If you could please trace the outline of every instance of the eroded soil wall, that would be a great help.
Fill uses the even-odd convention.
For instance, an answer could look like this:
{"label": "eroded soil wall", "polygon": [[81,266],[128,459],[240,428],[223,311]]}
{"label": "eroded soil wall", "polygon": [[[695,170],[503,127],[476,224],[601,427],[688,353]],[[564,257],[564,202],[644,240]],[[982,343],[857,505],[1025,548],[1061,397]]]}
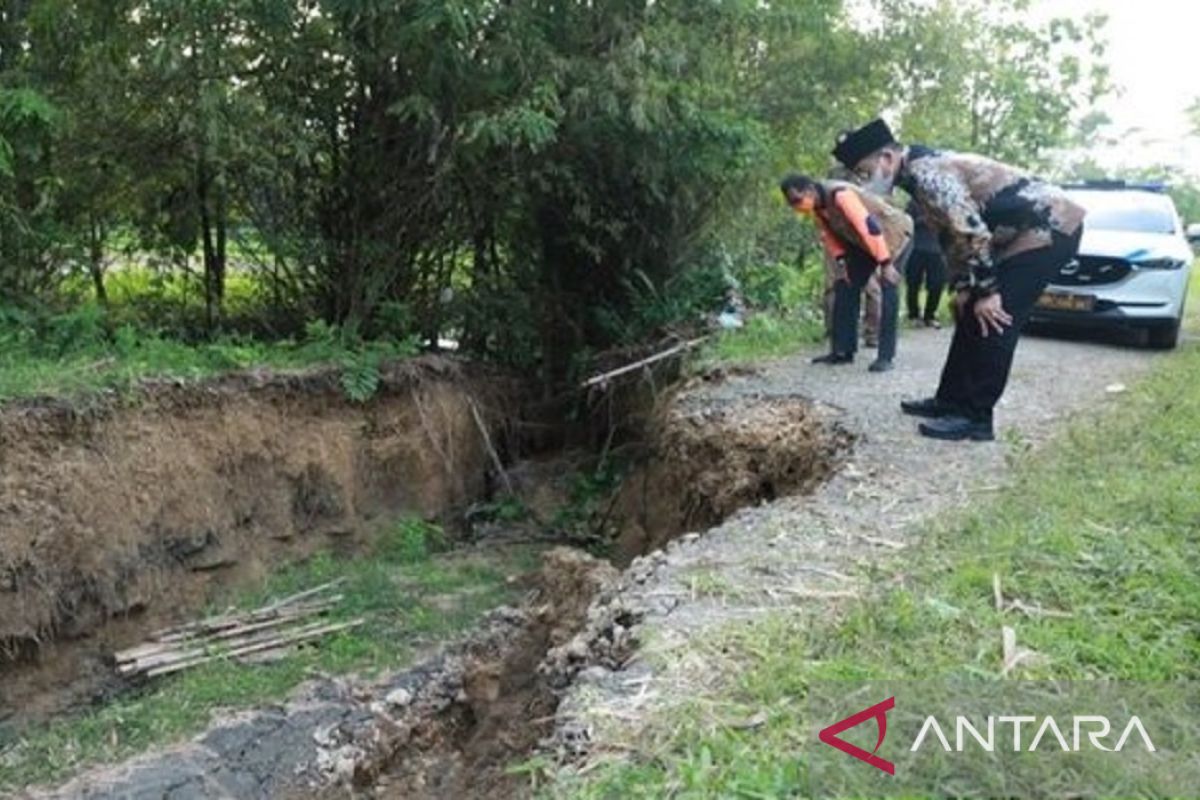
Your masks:
{"label": "eroded soil wall", "polygon": [[503,382],[454,361],[426,357],[388,369],[376,398],[365,404],[352,404],[341,394],[335,373],[274,376],[240,375],[205,384],[146,386],[132,397],[104,397],[86,404],[33,401],[0,409],[0,637],[10,661],[34,643],[85,635],[114,618],[163,607],[186,608],[202,602],[211,586],[255,578],[272,567],[342,543],[404,512],[431,517],[479,498],[484,493],[489,457],[472,404],[482,419],[498,420],[508,399]]}

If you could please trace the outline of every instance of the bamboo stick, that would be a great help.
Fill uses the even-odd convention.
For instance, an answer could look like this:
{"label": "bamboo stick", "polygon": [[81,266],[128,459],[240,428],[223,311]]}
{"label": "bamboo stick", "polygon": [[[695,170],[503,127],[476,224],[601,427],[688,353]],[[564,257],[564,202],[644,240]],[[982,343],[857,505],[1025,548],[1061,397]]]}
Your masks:
{"label": "bamboo stick", "polygon": [[665,359],[694,347],[705,341],[709,337],[705,336],[681,343],[666,350],[616,369],[597,375],[583,382],[581,388],[588,388],[604,383],[613,378],[620,376]]}
{"label": "bamboo stick", "polygon": [[[232,606],[222,614],[177,626],[158,630],[152,634],[150,638],[161,640],[191,631],[212,629],[218,627],[227,626],[230,621],[245,615],[234,615]],[[328,590],[345,582],[347,578],[343,577],[319,586],[280,599],[250,613],[268,613]]]}
{"label": "bamboo stick", "polygon": [[224,626],[211,631],[190,633],[178,637],[162,638],[115,653],[113,658],[118,664],[136,660],[172,647],[189,644],[196,641],[215,640],[236,637],[249,630],[282,625],[295,620],[318,615],[330,609],[344,598],[339,594],[326,600],[286,609],[266,616],[256,612],[237,619],[233,624]]}
{"label": "bamboo stick", "polygon": [[335,580],[281,599],[259,610],[265,612],[274,611],[303,599],[322,593],[345,582],[347,578],[343,577]]}
{"label": "bamboo stick", "polygon": [[202,655],[210,652],[217,647],[234,648],[253,643],[275,636],[313,627],[321,623],[311,623],[280,632],[278,628],[309,618],[298,616],[283,618],[224,632],[220,635],[186,643],[186,650],[178,646],[165,645],[159,649],[139,654],[138,656],[118,663],[118,672],[122,674],[135,674],[153,666],[177,660],[182,655]]}
{"label": "bamboo stick", "polygon": [[[276,627],[244,632],[238,635],[224,639],[209,638],[187,643],[177,647],[169,647],[143,656],[135,660],[121,665],[128,670],[135,670],[146,665],[175,660],[180,654],[206,654],[219,647],[236,647],[293,631],[305,630],[324,624],[319,621],[303,623],[280,632]],[[287,623],[302,623],[303,618],[283,621]]]}
{"label": "bamboo stick", "polygon": [[360,626],[365,623],[365,619],[360,618],[349,622],[328,625],[303,633],[298,633],[258,643],[224,651],[218,654],[209,655],[183,660],[153,668],[145,673],[148,678],[158,677],[198,666],[222,658],[228,658],[268,651],[282,647],[296,644],[325,636],[337,632]]}
{"label": "bamboo stick", "polygon": [[345,623],[304,622],[326,613],[344,599],[342,595],[318,597],[347,581],[344,577],[279,599],[260,608],[239,614],[231,608],[221,614],[175,627],[160,630],[151,636],[151,640],[114,654],[118,673],[126,677],[142,675],[148,677],[170,674],[222,658],[270,652],[363,624],[363,618]]}
{"label": "bamboo stick", "polygon": [[492,442],[491,437],[473,398],[468,397],[468,403],[475,423],[482,437],[494,467],[505,485],[507,493],[511,496],[515,495],[513,486],[497,452]]}

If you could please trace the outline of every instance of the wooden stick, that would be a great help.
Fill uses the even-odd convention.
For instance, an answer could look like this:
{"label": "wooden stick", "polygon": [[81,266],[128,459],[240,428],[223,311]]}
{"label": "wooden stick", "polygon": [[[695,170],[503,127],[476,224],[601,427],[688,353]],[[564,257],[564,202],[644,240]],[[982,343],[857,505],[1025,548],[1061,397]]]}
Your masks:
{"label": "wooden stick", "polygon": [[827,600],[844,599],[853,599],[861,596],[858,592],[850,591],[825,591],[788,587],[781,587],[777,590],[788,595],[803,599]]}
{"label": "wooden stick", "polygon": [[283,646],[292,645],[363,625],[367,620],[360,618],[349,622],[325,626],[305,633],[297,634],[268,641],[186,661],[179,662],[149,670],[146,675],[151,678],[169,674],[198,666],[216,660],[272,650]]}
{"label": "wooden stick", "polygon": [[886,539],[859,534],[857,538],[868,544],[879,546],[895,550],[902,550],[907,548],[907,544]]}
{"label": "wooden stick", "polygon": [[296,594],[286,597],[260,609],[261,612],[270,612],[328,590],[329,589],[340,585],[346,581],[347,577],[342,577],[330,582]]}
{"label": "wooden stick", "polygon": [[[132,662],[127,662],[117,668],[125,673],[142,671],[146,668],[176,661],[183,657],[189,658],[209,654],[221,648],[236,648],[246,645],[317,628],[326,623],[317,620],[282,630],[272,628],[245,632],[224,640],[210,639],[197,640],[175,648],[168,648],[148,654]],[[289,620],[286,622],[295,622],[298,620]]]}
{"label": "wooden stick", "polygon": [[175,635],[182,632],[201,629],[204,624],[219,621],[228,618],[234,610],[231,606],[224,614],[176,626],[157,630],[150,634],[150,639],[158,639],[165,636]]}
{"label": "wooden stick", "polygon": [[276,629],[307,618],[321,614],[333,607],[332,603],[308,613],[281,615],[275,618],[220,631],[210,636],[190,640],[178,643],[158,643],[146,645],[118,654],[117,661],[119,671],[135,668],[139,664],[166,655],[180,652],[180,647],[210,647],[223,643],[240,643],[247,637]]}
{"label": "wooden stick", "polygon": [[247,647],[284,640],[290,636],[303,635],[321,628],[324,624],[317,622],[282,631],[269,630],[257,632],[235,640],[209,643],[205,642],[189,649],[166,651],[145,658],[119,668],[119,672],[124,675],[134,675],[152,670],[209,656],[218,656],[243,649]]}
{"label": "wooden stick", "polygon": [[115,653],[113,658],[118,664],[135,660],[176,646],[189,644],[199,640],[207,641],[236,637],[250,631],[270,627],[276,627],[296,620],[318,615],[330,609],[343,599],[340,594],[320,602],[287,608],[270,615],[252,614],[236,620],[236,624],[224,626],[212,631],[182,633],[147,643]]}
{"label": "wooden stick", "polygon": [[604,383],[613,378],[635,371],[640,368],[655,363],[692,348],[707,340],[707,335],[677,345],[656,354],[611,371],[599,374],[585,381],[580,386],[585,389]]}
{"label": "wooden stick", "polygon": [[473,398],[468,397],[468,403],[475,422],[483,438],[484,442],[494,466],[502,480],[509,495],[514,497],[515,493],[512,484],[493,445],[490,435],[485,425]]}
{"label": "wooden stick", "polygon": [[345,577],[334,581],[281,599],[266,606],[240,614],[234,614],[230,612],[173,628],[157,631],[151,638],[164,642],[181,640],[200,632],[209,632],[234,626],[247,619],[264,619],[278,613],[281,609],[294,607],[300,600],[328,590],[344,582]]}
{"label": "wooden stick", "polygon": [[347,581],[344,577],[280,599],[258,609],[238,614],[231,608],[222,614],[156,632],[150,641],[114,654],[118,673],[128,676],[143,674],[152,677],[181,670],[219,658],[269,651],[362,624],[363,620],[331,625],[315,622],[287,628],[291,624],[324,614],[344,598],[341,594],[310,600]]}

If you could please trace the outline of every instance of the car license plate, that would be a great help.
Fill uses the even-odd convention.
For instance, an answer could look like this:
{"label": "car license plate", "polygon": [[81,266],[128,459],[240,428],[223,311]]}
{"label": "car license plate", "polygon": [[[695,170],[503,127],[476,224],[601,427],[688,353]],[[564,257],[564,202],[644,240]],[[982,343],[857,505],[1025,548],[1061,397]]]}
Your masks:
{"label": "car license plate", "polygon": [[1037,303],[1038,307],[1046,309],[1079,312],[1089,312],[1094,309],[1095,297],[1090,295],[1083,295],[1058,292],[1044,292]]}

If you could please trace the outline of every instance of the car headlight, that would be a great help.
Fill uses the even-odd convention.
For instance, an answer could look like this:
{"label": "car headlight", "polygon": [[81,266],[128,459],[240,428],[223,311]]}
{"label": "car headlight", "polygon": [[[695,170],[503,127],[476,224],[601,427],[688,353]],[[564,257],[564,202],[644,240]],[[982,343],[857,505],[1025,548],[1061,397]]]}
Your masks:
{"label": "car headlight", "polygon": [[1180,269],[1185,265],[1186,261],[1169,258],[1162,258],[1136,262],[1135,261],[1134,266],[1139,269],[1160,270],[1171,270]]}

